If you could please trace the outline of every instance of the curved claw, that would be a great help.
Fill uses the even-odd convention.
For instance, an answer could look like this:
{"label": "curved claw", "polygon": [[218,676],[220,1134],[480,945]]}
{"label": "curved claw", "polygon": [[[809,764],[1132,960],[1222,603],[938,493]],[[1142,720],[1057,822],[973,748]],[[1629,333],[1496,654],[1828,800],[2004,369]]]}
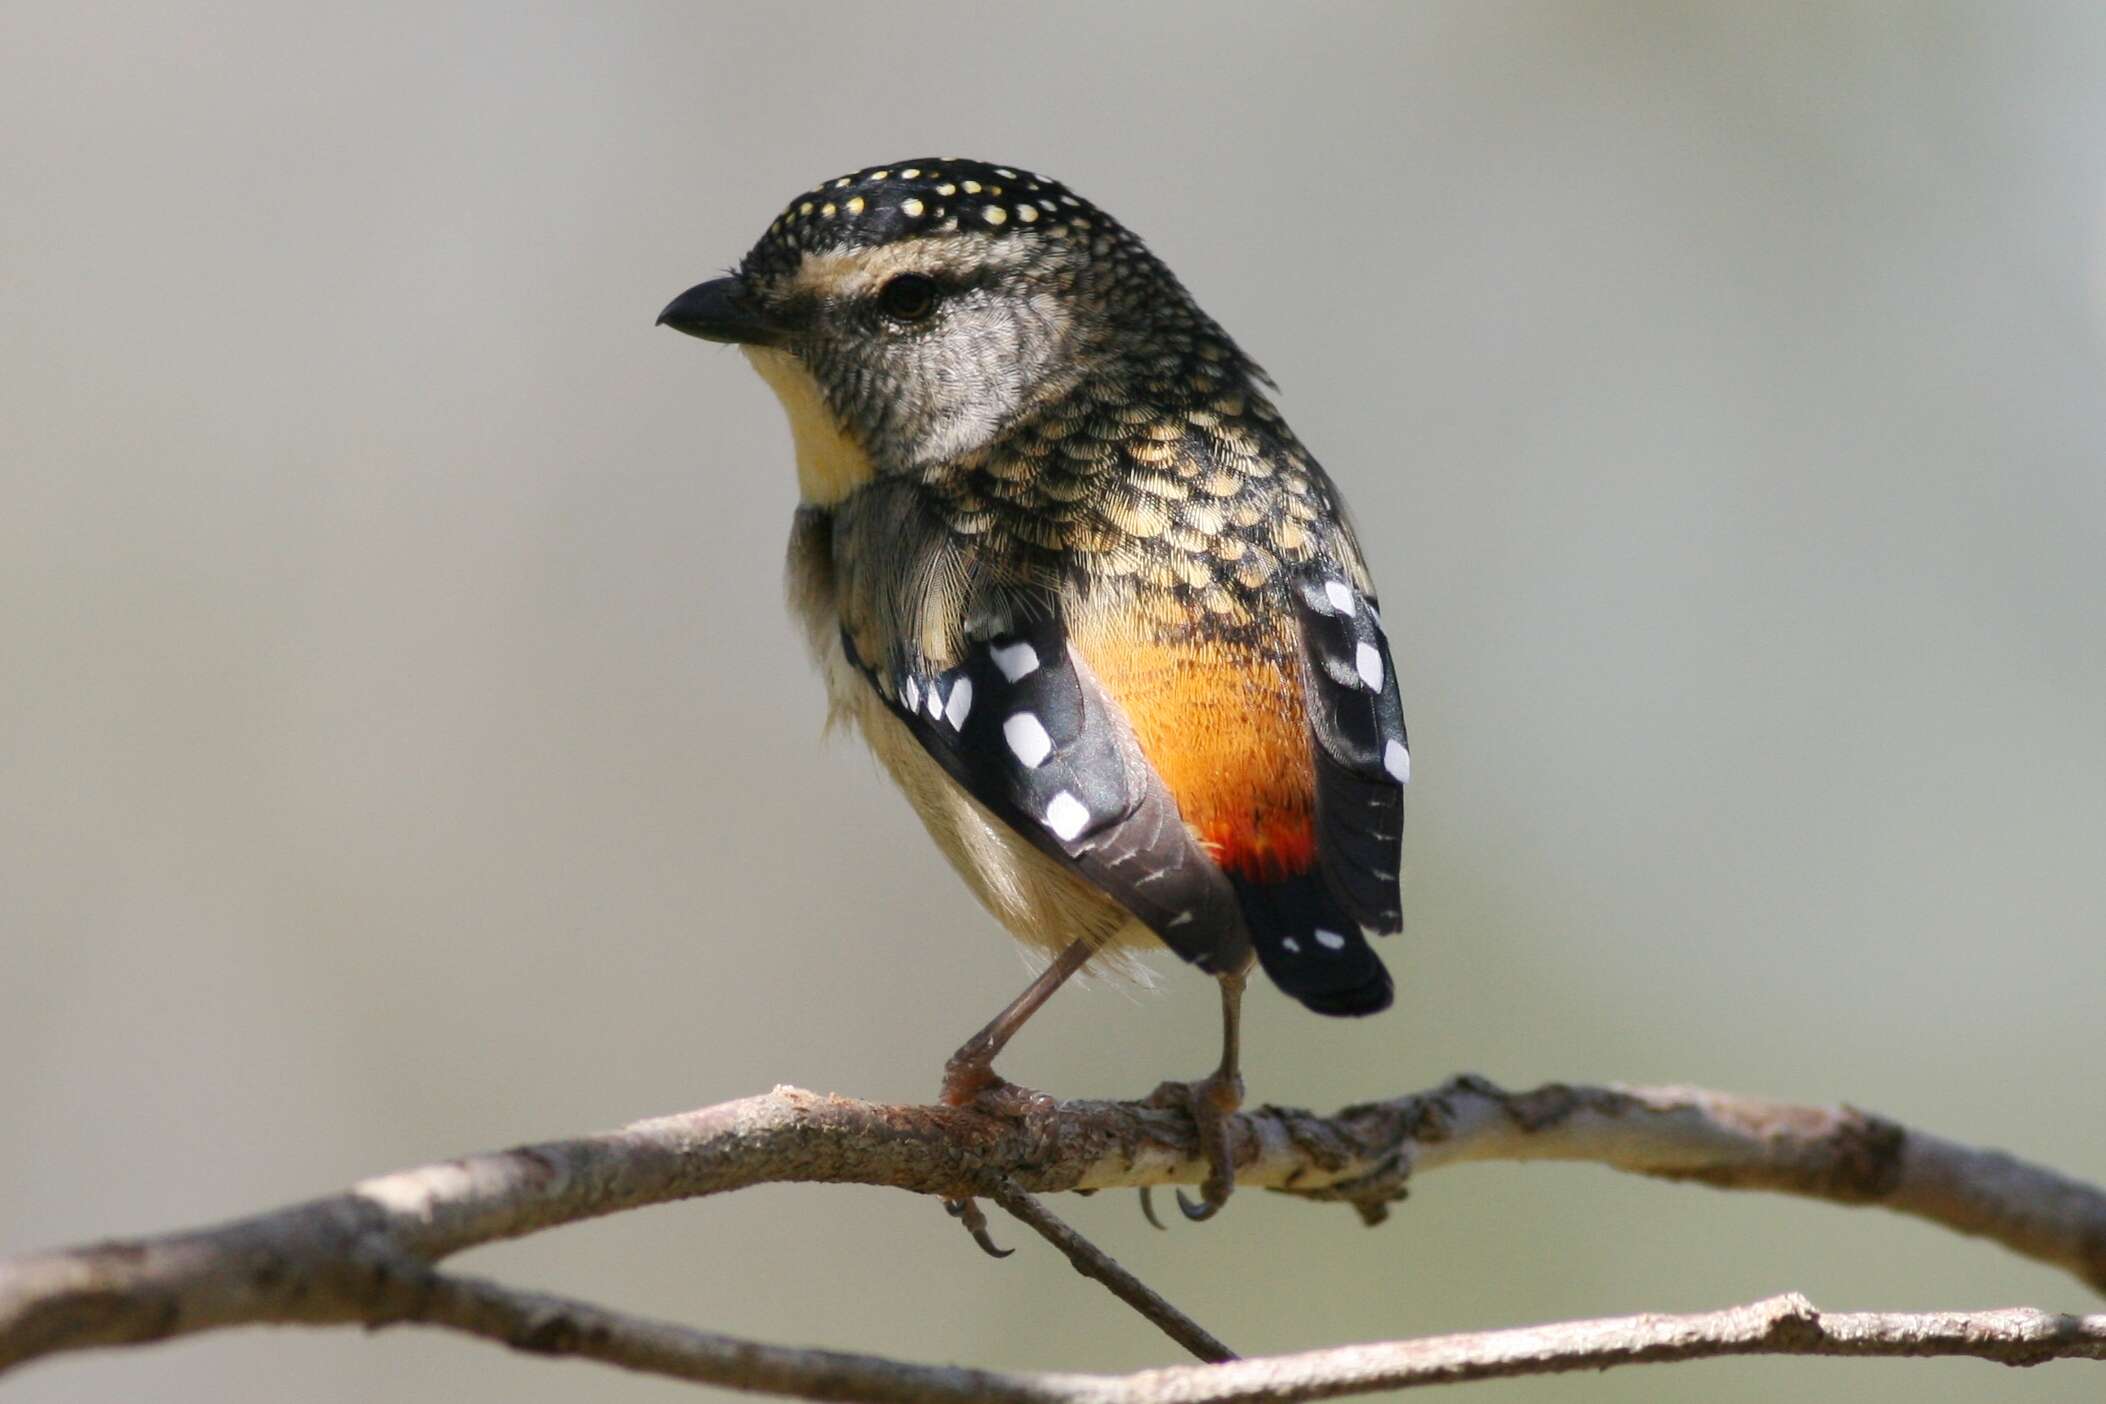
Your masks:
{"label": "curved claw", "polygon": [[1158,1231],[1167,1231],[1166,1226],[1157,1215],[1154,1208],[1152,1196],[1152,1186],[1142,1186],[1139,1191],[1139,1195],[1141,1210],[1146,1221]]}
{"label": "curved claw", "polygon": [[959,1219],[977,1245],[990,1257],[1001,1259],[1012,1255],[1015,1250],[1001,1248],[991,1239],[986,1218],[973,1199],[943,1200],[944,1210],[953,1217]]}
{"label": "curved claw", "polygon": [[1188,1197],[1181,1188],[1175,1194],[1181,1211],[1188,1220],[1195,1222],[1202,1222],[1212,1218],[1222,1207],[1222,1203],[1209,1200],[1195,1200]]}

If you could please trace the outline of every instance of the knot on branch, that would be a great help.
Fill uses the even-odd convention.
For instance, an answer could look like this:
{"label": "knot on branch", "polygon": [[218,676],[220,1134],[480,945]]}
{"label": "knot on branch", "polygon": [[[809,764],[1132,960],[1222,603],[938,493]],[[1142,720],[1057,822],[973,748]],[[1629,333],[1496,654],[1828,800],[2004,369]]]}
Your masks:
{"label": "knot on branch", "polygon": [[1764,1342],[1786,1351],[1801,1352],[1810,1350],[1824,1338],[1821,1313],[1803,1294],[1794,1292],[1767,1299],[1754,1305],[1754,1309],[1765,1317],[1765,1324],[1761,1336]]}
{"label": "knot on branch", "polygon": [[1845,1202],[1873,1202],[1890,1196],[1900,1184],[1907,1133],[1902,1126],[1871,1113],[1845,1105],[1829,1138],[1834,1154],[1833,1170],[1825,1192]]}

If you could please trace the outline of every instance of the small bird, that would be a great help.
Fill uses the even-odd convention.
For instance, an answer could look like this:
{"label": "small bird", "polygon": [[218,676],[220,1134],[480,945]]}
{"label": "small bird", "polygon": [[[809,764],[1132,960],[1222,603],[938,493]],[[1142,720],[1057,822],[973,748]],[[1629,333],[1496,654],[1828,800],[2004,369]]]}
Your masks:
{"label": "small bird", "polygon": [[1045,1101],[998,1078],[993,1059],[1058,986],[1094,958],[1159,942],[1220,982],[1225,1036],[1218,1069],[1181,1089],[1210,1167],[1197,1202],[1178,1196],[1189,1218],[1209,1218],[1235,1185],[1226,1119],[1242,1104],[1238,1010],[1251,955],[1280,989],[1321,1015],[1371,1015],[1392,1003],[1392,982],[1367,938],[1400,930],[1400,851],[1410,759],[1399,692],[1372,581],[1337,489],[1284,422],[1270,398],[1276,387],[1134,234],[1056,181],[1015,167],[926,157],[869,168],[818,184],[777,216],[732,274],[689,288],[657,320],[699,338],[738,345],[787,410],[801,498],[789,541],[789,594],[824,676],[833,716],[853,722],[969,887],[1010,933],[1052,955],[1047,969],[946,1064],[942,1099],[1020,1115]]}

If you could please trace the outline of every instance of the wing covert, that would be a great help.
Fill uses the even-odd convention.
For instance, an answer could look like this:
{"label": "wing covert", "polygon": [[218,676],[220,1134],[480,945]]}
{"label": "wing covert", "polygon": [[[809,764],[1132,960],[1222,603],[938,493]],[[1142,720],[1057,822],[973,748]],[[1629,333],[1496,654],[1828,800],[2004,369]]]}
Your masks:
{"label": "wing covert", "polygon": [[909,656],[880,662],[861,657],[848,630],[841,632],[846,656],[931,758],[1010,829],[1117,901],[1185,959],[1207,970],[1233,969],[1248,950],[1235,895],[1223,873],[1192,838],[1163,782],[1146,761],[1119,711],[1067,644],[1066,630],[1057,618],[1010,620],[1005,631],[965,640],[961,660],[946,669],[920,665]]}
{"label": "wing covert", "polygon": [[1402,929],[1400,871],[1404,788],[1410,776],[1410,754],[1398,684],[1374,599],[1357,589],[1342,571],[1320,567],[1301,571],[1290,585],[1303,645],[1306,702],[1315,755],[1317,848],[1326,882],[1360,926],[1384,935]]}

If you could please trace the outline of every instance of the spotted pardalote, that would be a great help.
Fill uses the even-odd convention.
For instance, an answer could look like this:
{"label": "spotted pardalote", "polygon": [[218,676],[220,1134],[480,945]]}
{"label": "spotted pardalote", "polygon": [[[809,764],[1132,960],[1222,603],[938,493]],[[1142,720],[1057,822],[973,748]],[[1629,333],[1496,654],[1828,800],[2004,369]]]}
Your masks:
{"label": "spotted pardalote", "polygon": [[1234,1181],[1221,1123],[1239,1099],[1234,1011],[1251,955],[1279,988],[1319,1014],[1364,1015],[1389,1006],[1393,987],[1368,938],[1400,929],[1399,858],[1410,750],[1375,590],[1336,488],[1279,416],[1268,379],[1133,233],[1053,179],[979,161],[927,157],[829,179],[791,201],[730,275],[691,288],[663,311],[662,323],[709,340],[737,343],[788,411],[800,497],[790,544],[790,588],[836,709],[859,729],[968,885],[1007,929],[1056,956],[1045,975],[952,1060],[944,1094],[960,1102],[1001,1090],[992,1056],[1057,983],[1103,950],[1159,943],[1223,981],[1227,1034],[1223,1064],[1191,1100],[1213,1165],[1196,1217],[1219,1205]]}

